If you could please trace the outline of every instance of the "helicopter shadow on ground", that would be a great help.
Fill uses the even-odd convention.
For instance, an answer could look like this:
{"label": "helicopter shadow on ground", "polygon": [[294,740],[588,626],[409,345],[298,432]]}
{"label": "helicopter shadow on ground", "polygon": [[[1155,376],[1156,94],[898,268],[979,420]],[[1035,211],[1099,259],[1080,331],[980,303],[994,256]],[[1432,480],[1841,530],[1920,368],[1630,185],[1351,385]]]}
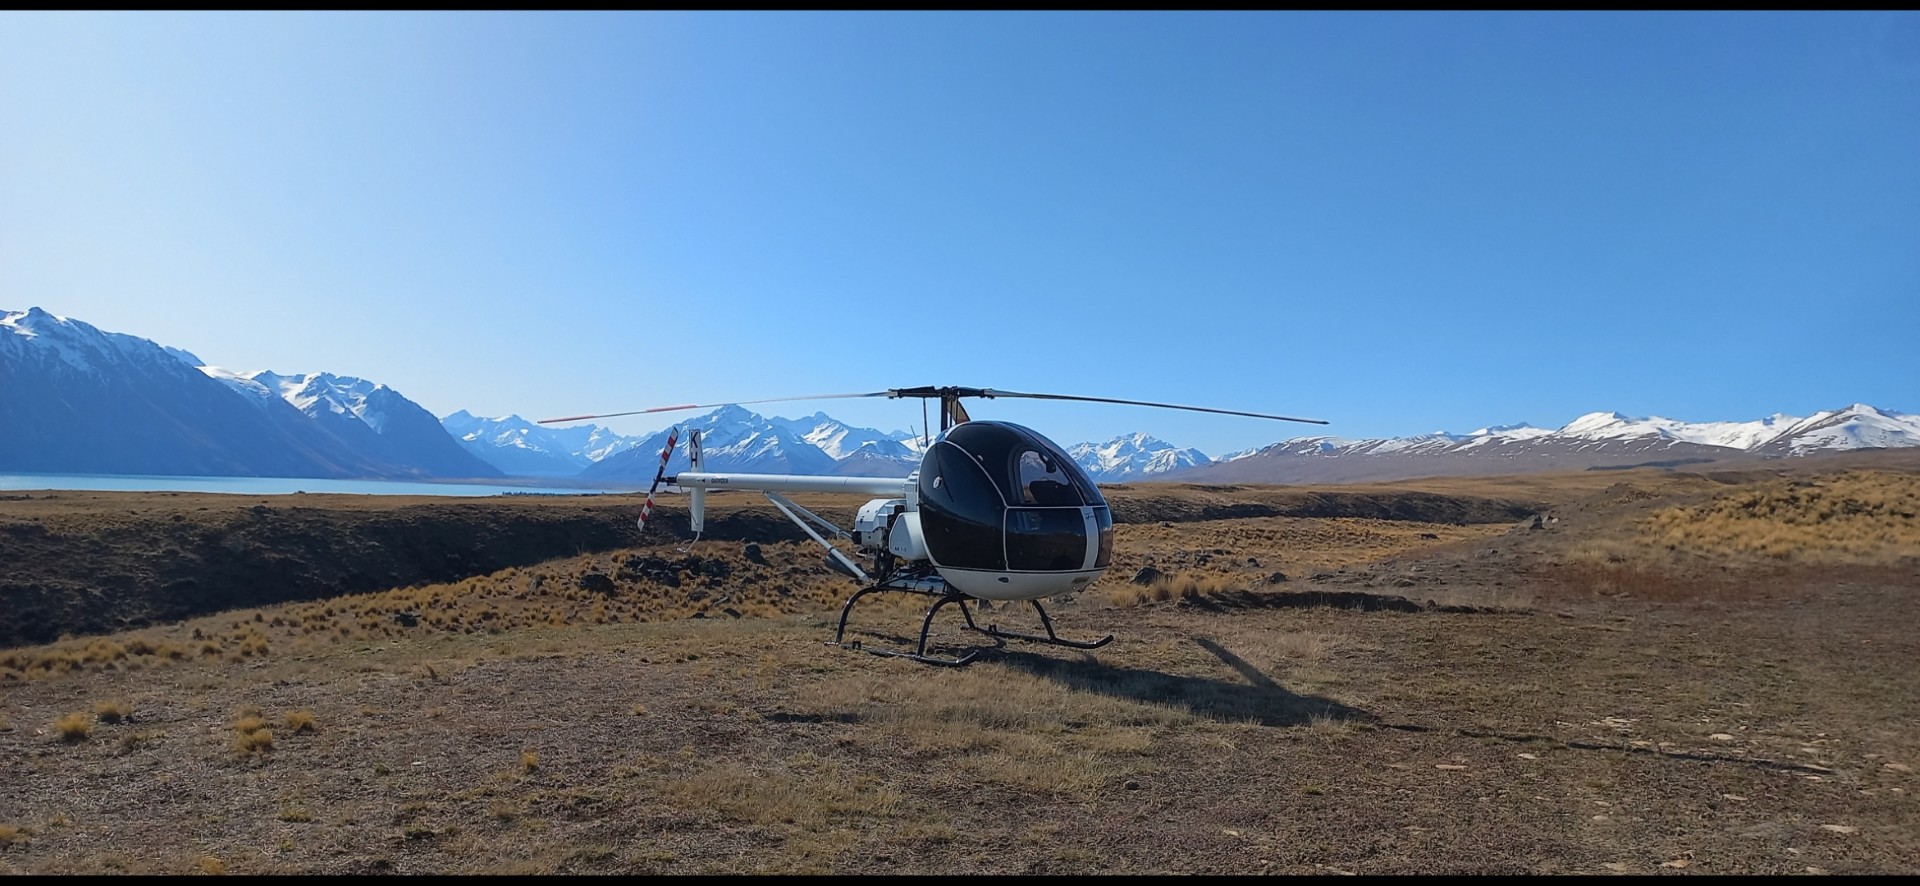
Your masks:
{"label": "helicopter shadow on ground", "polygon": [[1238,673],[1246,682],[1207,676],[1190,676],[1106,664],[1092,655],[1069,658],[1009,648],[984,651],[979,661],[995,662],[1084,691],[1156,705],[1184,707],[1196,715],[1225,722],[1254,722],[1264,726],[1287,727],[1304,725],[1316,718],[1368,721],[1378,719],[1371,713],[1320,697],[1303,695],[1287,690],[1250,663],[1209,638],[1197,637],[1193,641]]}

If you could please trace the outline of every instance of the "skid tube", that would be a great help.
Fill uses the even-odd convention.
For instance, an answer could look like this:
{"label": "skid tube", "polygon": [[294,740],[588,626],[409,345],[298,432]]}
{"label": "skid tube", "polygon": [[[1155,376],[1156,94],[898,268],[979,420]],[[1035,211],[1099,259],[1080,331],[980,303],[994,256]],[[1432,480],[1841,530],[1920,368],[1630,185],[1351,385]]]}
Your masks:
{"label": "skid tube", "polygon": [[[843,607],[832,645],[884,656],[905,658],[927,664],[951,667],[959,667],[970,663],[986,648],[1003,648],[1008,638],[1078,649],[1095,649],[1105,646],[1115,638],[1111,634],[1092,642],[1066,640],[1056,635],[1051,619],[1037,599],[1029,601],[1039,615],[1046,632],[1045,636],[999,630],[998,625],[990,624],[983,629],[976,623],[967,602],[968,596],[947,587],[937,590],[928,588],[890,586],[882,584],[867,587],[855,592]],[[911,652],[865,647],[860,640],[845,642],[844,636],[847,620],[855,603],[867,594],[886,591],[917,594],[937,598],[926,612],[916,648]],[[966,622],[966,628],[993,638],[993,647],[976,647],[955,658],[944,658],[926,654],[931,624],[938,611],[949,603],[957,604]]]}

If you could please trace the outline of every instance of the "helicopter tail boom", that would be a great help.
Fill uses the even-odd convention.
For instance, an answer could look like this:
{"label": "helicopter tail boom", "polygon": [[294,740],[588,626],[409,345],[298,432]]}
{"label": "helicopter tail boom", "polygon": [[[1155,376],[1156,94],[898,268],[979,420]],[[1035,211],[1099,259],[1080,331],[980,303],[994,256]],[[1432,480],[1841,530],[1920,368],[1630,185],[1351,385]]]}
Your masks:
{"label": "helicopter tail boom", "polygon": [[731,473],[683,472],[667,479],[674,485],[691,490],[732,489],[785,493],[804,492],[834,493],[839,492],[903,498],[909,484],[909,478],[851,477]]}

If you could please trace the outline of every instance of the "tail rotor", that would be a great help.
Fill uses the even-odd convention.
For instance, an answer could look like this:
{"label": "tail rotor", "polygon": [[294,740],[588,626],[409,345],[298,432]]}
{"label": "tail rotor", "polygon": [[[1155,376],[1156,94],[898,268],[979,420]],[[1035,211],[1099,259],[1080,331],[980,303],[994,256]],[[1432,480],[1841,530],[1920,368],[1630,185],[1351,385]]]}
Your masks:
{"label": "tail rotor", "polygon": [[677,425],[670,430],[665,446],[662,451],[656,476],[649,488],[642,512],[638,519],[638,528],[643,534],[654,505],[656,491],[665,478],[665,472],[673,450],[677,442],[679,430]]}

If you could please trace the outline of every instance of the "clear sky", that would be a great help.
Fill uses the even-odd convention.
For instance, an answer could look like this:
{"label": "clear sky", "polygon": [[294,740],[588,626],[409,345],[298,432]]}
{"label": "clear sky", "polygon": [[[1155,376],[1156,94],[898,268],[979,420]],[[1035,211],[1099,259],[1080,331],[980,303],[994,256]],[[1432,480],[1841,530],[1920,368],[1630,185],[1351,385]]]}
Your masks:
{"label": "clear sky", "polygon": [[[975,402],[974,416],[1019,420],[1066,444],[1139,430],[1216,455],[1299,435],[1396,436],[1522,421],[1551,427],[1600,409],[1699,421],[1803,415],[1856,402],[1920,412],[1920,12],[776,13],[0,13],[0,310],[36,307],[180,348],[233,371],[330,372],[382,381],[434,412],[543,417],[674,404],[946,384],[1161,401],[1324,418],[1327,428],[1128,407],[1007,401]],[[915,401],[776,403],[766,414],[828,413],[889,431],[920,423]],[[625,433],[665,426],[657,417],[606,422]]]}

